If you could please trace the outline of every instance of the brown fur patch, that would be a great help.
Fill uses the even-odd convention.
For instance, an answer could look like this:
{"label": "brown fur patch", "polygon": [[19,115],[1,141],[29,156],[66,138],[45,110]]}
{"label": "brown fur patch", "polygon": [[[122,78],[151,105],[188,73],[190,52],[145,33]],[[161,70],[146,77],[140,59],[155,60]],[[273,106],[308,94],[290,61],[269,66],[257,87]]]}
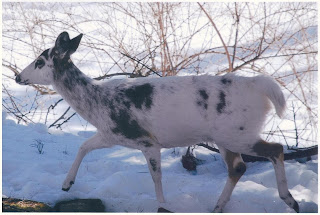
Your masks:
{"label": "brown fur patch", "polygon": [[252,148],[253,152],[254,152],[259,156],[269,158],[276,163],[276,159],[274,158],[282,158],[283,160],[283,147],[281,144],[275,143],[269,143],[265,141],[261,140],[260,139]]}
{"label": "brown fur patch", "polygon": [[226,155],[225,160],[228,167],[228,173],[230,178],[236,183],[244,173],[246,170],[246,166],[244,162],[238,162],[235,167],[234,164],[234,160],[239,157],[241,157],[242,156],[238,153],[234,153],[228,150],[226,150]]}

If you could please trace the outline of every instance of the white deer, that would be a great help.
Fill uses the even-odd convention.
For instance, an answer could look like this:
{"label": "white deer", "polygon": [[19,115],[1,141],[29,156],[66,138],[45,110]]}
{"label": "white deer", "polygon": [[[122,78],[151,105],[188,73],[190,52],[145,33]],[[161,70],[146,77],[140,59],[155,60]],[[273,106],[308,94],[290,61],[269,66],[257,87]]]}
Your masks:
{"label": "white deer", "polygon": [[240,153],[268,158],[274,166],[278,189],[280,197],[290,207],[299,213],[299,206],[290,193],[288,189],[284,166],[283,146],[278,143],[270,143],[261,139],[259,135],[267,114],[271,107],[270,100],[280,118],[285,108],[285,100],[280,88],[270,77],[263,76],[249,77],[242,77],[231,74],[223,76],[196,76],[151,78],[119,79],[102,82],[91,79],[81,72],[73,63],[70,57],[78,48],[82,34],[70,40],[68,33],[63,31],[58,37],[53,48],[45,50],[42,54],[16,77],[16,82],[23,85],[32,84],[52,85],[57,92],[61,95],[78,114],[97,128],[97,133],[81,145],[76,158],[63,184],[62,189],[68,191],[74,182],[80,164],[85,155],[92,150],[118,145],[141,150],[146,159],[155,186],[156,198],[160,204],[165,202],[161,179],[161,148],[167,148],[189,146],[204,141],[214,142],[219,148],[228,169],[228,177],[221,195],[215,207],[213,212],[221,212],[228,201],[237,182],[246,170],[246,166],[241,157]]}

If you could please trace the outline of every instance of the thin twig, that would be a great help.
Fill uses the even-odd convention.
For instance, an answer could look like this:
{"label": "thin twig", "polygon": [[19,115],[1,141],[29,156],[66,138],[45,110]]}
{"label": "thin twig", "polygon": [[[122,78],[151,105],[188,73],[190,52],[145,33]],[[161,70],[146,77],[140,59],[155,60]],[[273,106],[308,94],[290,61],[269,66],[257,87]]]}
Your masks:
{"label": "thin twig", "polygon": [[292,101],[293,115],[293,119],[295,128],[295,132],[296,136],[295,137],[296,143],[296,147],[298,147],[298,145],[299,139],[298,141],[299,137],[297,127],[296,121],[296,117],[295,108],[293,103]]}
{"label": "thin twig", "polygon": [[202,6],[199,2],[197,2],[201,9],[206,15],[211,23],[215,29],[222,43],[226,53],[229,65],[229,72],[231,72],[233,70],[232,65],[230,58],[230,56],[228,50],[220,33],[212,19],[207,12]]}
{"label": "thin twig", "polygon": [[105,75],[94,78],[92,79],[97,80],[103,80],[103,79],[112,77],[117,76],[121,76],[123,75],[132,77],[136,77],[139,76],[132,73],[128,73],[122,72],[124,73],[117,73],[109,74],[105,74]]}
{"label": "thin twig", "polygon": [[288,144],[285,136],[282,131],[279,127],[278,125],[278,128],[282,135],[286,143],[287,147],[287,149],[289,149],[289,145]]}
{"label": "thin twig", "polygon": [[59,103],[65,99],[59,99],[54,105],[50,105],[48,108],[48,109],[45,120],[45,125],[47,122],[47,118],[51,108],[53,110],[58,104]]}
{"label": "thin twig", "polygon": [[142,63],[140,60],[130,56],[127,54],[121,52],[121,54],[135,61],[139,64],[141,64],[141,65],[149,70],[160,77],[163,77],[161,75],[148,66]]}
{"label": "thin twig", "polygon": [[235,40],[233,48],[233,54],[231,68],[235,67],[234,66],[234,64],[236,53],[237,45],[238,37],[239,27],[240,17],[238,13],[238,5],[236,1],[235,3],[235,7],[236,23],[236,31]]}
{"label": "thin twig", "polygon": [[69,106],[65,112],[53,123],[47,128],[50,128],[57,125],[55,124],[60,120],[64,119],[64,117],[70,109],[72,107]]}
{"label": "thin twig", "polygon": [[56,126],[56,128],[60,128],[61,130],[61,126],[65,123],[69,121],[72,117],[76,115],[76,112],[74,112],[74,113],[60,124]]}

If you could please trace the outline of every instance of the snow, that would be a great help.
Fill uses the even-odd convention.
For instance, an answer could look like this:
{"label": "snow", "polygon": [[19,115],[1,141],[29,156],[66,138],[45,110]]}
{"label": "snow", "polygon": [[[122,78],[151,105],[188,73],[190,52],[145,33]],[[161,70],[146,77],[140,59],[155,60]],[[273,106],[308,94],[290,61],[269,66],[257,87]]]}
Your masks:
{"label": "snow", "polygon": [[[2,116],[3,133],[2,146],[2,197],[10,197],[44,202],[52,206],[59,201],[80,198],[98,198],[102,200],[108,211],[117,212],[156,212],[159,205],[156,200],[153,183],[144,158],[140,151],[117,146],[107,149],[96,150],[88,154],[84,159],[80,167],[75,183],[68,193],[61,190],[62,183],[71,165],[82,142],[94,134],[94,132],[80,132],[76,135],[68,133],[49,133],[45,125],[41,124],[20,125],[7,118],[7,114],[3,111]],[[194,152],[197,158],[204,160],[204,164],[197,167],[197,172],[193,174],[189,173],[182,167],[181,156],[186,153],[186,148],[176,148],[174,154],[172,149],[162,149],[163,188],[167,203],[160,205],[167,209],[177,212],[211,212],[221,193],[227,176],[226,168],[219,154],[214,153],[202,147],[197,147]],[[294,212],[279,198],[273,168],[271,162],[247,163],[247,171],[237,185],[230,200],[223,211],[229,213],[238,212],[271,212],[275,213]],[[318,156],[313,156],[311,161],[300,163],[293,160],[285,162],[286,172],[289,188],[293,196],[299,203],[301,212],[318,212]],[[39,142],[43,144],[42,154],[36,146]]]}

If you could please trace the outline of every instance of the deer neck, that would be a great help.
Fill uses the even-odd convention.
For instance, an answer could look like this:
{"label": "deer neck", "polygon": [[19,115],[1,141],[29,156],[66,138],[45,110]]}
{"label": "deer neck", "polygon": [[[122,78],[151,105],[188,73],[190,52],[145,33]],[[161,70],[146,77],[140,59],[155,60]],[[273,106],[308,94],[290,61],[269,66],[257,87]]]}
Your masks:
{"label": "deer neck", "polygon": [[96,124],[92,121],[95,115],[99,115],[97,106],[99,102],[100,94],[99,92],[101,91],[99,86],[93,83],[94,81],[83,73],[74,65],[70,59],[66,62],[61,62],[55,67],[54,82],[53,87],[74,110],[81,115],[81,117],[88,121],[92,124]]}

